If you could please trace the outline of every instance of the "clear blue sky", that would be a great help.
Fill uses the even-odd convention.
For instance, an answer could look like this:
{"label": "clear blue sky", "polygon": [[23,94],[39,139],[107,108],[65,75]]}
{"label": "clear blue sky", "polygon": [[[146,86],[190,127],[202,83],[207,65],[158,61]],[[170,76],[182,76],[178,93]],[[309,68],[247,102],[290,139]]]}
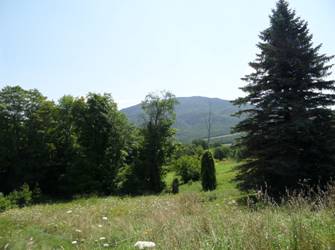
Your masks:
{"label": "clear blue sky", "polygon": [[[255,58],[259,32],[269,26],[268,14],[275,5],[275,0],[161,0],[8,0],[0,0],[0,87],[7,85],[20,85],[25,88],[37,88],[45,95],[55,100],[65,94],[80,96],[90,92],[110,92],[121,108],[137,103],[143,99],[148,92],[160,90],[169,90],[178,96],[190,96],[197,95],[233,99],[243,93],[237,88],[244,84],[240,79],[249,69],[247,63]],[[289,0],[290,4],[302,18],[308,21],[310,30],[313,34],[315,44],[323,43],[322,53],[335,54],[335,0]]]}

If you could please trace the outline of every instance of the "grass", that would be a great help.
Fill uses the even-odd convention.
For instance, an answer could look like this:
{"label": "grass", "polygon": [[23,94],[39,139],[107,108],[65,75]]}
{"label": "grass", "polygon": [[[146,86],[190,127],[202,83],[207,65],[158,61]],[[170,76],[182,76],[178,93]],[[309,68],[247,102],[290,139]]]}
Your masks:
{"label": "grass", "polygon": [[139,240],[147,240],[154,241],[157,245],[157,249],[300,249],[335,249],[335,204],[323,200],[315,204],[298,197],[282,206],[271,204],[260,206],[248,207],[236,204],[235,200],[242,195],[235,188],[234,183],[229,182],[235,174],[231,170],[235,163],[230,161],[217,164],[218,190],[211,192],[199,192],[199,183],[181,186],[181,193],[177,195],[166,194],[158,196],[126,197],[122,198],[116,197],[79,199],[66,203],[37,205],[20,209],[12,209],[0,214],[0,249],[132,249],[135,242]]}
{"label": "grass", "polygon": [[[246,194],[240,192],[237,188],[233,180],[237,172],[233,169],[239,164],[235,160],[227,159],[223,161],[217,161],[215,164],[216,168],[217,184],[217,189],[214,191],[212,193],[221,197],[225,199],[236,199]],[[180,185],[180,193],[191,192],[201,192],[202,190],[200,181],[195,182],[190,182],[186,184]],[[167,185],[171,185],[173,179],[176,177],[174,172],[169,172],[166,177],[165,181],[166,181]]]}

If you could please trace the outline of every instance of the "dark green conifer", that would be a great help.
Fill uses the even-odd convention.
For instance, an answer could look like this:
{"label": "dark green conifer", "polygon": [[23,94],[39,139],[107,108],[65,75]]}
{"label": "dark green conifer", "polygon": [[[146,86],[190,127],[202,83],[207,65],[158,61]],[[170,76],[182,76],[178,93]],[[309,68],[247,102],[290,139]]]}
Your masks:
{"label": "dark green conifer", "polygon": [[328,63],[333,57],[320,54],[321,45],[314,47],[312,41],[312,36],[309,32],[307,22],[297,17],[295,11],[290,9],[287,2],[283,0],[279,0],[270,17],[270,27],[263,31],[260,35],[261,42],[257,45],[260,50],[255,61],[249,64],[255,71],[243,78],[248,84],[241,89],[248,95],[233,102],[238,105],[250,104],[253,106],[238,114],[247,114],[247,118],[236,126],[235,131],[245,133],[238,143],[246,149],[247,162],[239,167],[240,172],[237,178],[242,189],[268,188],[268,192],[273,195],[282,195],[286,189],[292,190],[300,187],[299,182],[303,181],[311,185],[324,185],[330,178],[335,176],[335,158],[333,114],[330,108],[335,104],[334,82],[328,78],[332,66]]}
{"label": "dark green conifer", "polygon": [[204,191],[210,191],[216,189],[216,177],[215,164],[212,155],[210,151],[206,151],[203,155],[201,161],[201,181],[202,187]]}
{"label": "dark green conifer", "polygon": [[178,178],[174,178],[172,184],[172,193],[175,194],[179,193],[179,182]]}

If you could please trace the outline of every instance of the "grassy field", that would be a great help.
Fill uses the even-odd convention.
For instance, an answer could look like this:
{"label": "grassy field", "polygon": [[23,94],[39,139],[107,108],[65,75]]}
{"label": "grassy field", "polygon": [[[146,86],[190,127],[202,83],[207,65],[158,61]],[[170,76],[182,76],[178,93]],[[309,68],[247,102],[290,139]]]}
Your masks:
{"label": "grassy field", "polygon": [[[251,207],[240,205],[236,202],[243,194],[236,190],[234,183],[230,182],[234,175],[233,167],[236,163],[230,160],[217,164],[218,190],[205,193],[200,191],[200,183],[182,185],[180,194],[176,195],[165,194],[158,196],[129,197],[121,198],[116,197],[80,199],[66,203],[37,205],[20,209],[12,209],[0,214],[0,249],[134,249],[134,243],[139,240],[147,240],[154,241],[157,245],[157,249],[303,249],[335,249],[335,213],[334,199],[321,200],[317,203],[311,203],[301,198],[293,199],[285,205],[279,206],[268,204],[263,206]],[[166,177],[168,182],[173,179],[173,172]]]}
{"label": "grassy field", "polygon": [[[216,190],[211,193],[214,194],[221,197],[219,198],[228,199],[239,198],[243,194],[236,188],[236,184],[233,181],[234,176],[235,178],[236,172],[234,168],[238,163],[235,161],[229,159],[229,160],[222,161],[216,162],[216,169],[217,183],[218,185]],[[189,182],[191,183],[184,184],[180,186],[180,193],[189,192],[201,192],[201,182]],[[171,184],[173,179],[175,176],[173,172],[169,172],[166,177],[165,181],[169,185]]]}

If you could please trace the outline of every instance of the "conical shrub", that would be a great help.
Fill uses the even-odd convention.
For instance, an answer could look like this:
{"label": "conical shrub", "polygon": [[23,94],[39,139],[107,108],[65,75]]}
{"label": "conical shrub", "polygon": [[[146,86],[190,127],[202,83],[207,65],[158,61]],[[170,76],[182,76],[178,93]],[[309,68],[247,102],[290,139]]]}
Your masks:
{"label": "conical shrub", "polygon": [[216,181],[216,177],[215,164],[212,155],[210,151],[206,151],[203,155],[201,161],[201,179],[202,187],[204,191],[208,191],[216,189],[216,185],[217,185]]}
{"label": "conical shrub", "polygon": [[178,178],[174,178],[172,184],[172,193],[175,194],[179,193],[179,182]]}

